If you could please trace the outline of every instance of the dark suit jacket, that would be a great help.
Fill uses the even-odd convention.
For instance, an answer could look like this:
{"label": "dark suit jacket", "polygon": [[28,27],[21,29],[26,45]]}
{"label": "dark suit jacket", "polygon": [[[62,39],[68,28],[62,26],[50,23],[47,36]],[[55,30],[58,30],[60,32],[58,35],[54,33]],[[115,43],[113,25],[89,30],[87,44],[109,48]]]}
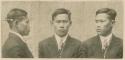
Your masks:
{"label": "dark suit jacket", "polygon": [[[58,52],[58,48],[56,40],[54,36],[52,37],[50,37],[44,40],[39,43],[39,57],[42,58],[58,58],[58,54],[59,56]],[[80,41],[69,36],[68,35],[66,42],[65,40],[65,45],[62,52],[61,58],[74,58],[78,55],[76,55],[78,51],[78,47],[79,49],[80,47],[81,42]]]}
{"label": "dark suit jacket", "polygon": [[[91,38],[84,42],[83,43],[81,47],[80,53],[80,57],[81,57],[84,58],[82,57],[87,58],[104,58],[104,54],[102,50],[101,40],[100,39],[98,35],[96,36]],[[119,39],[121,38],[115,37],[113,34],[111,42],[107,49],[107,51],[105,55],[105,58],[122,58],[123,56],[123,40]]]}
{"label": "dark suit jacket", "polygon": [[21,38],[16,35],[12,33],[9,33],[9,36],[7,40],[3,46],[2,49],[2,57],[5,58],[32,58],[33,57],[26,44],[27,43],[24,43],[21,39]]}

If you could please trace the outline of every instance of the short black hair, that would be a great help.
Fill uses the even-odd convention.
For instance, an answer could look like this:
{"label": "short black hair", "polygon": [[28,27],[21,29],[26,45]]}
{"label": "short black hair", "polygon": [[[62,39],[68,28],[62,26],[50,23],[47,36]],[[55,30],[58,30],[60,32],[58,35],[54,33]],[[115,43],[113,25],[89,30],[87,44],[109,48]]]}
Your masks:
{"label": "short black hair", "polygon": [[24,18],[22,17],[26,17],[28,13],[24,10],[22,9],[16,8],[12,8],[14,9],[11,9],[7,15],[6,20],[7,18],[8,25],[9,23],[10,28],[12,28],[12,25],[13,21],[18,20],[16,21],[20,21]]}
{"label": "short black hair", "polygon": [[56,9],[52,15],[52,19],[53,21],[55,17],[59,14],[67,14],[69,18],[70,21],[71,19],[71,13],[68,9],[62,8],[58,8],[60,9]]}
{"label": "short black hair", "polygon": [[110,8],[102,8],[96,11],[96,15],[103,13],[105,13],[109,15],[110,17],[109,18],[113,20],[115,20],[117,14],[115,10]]}

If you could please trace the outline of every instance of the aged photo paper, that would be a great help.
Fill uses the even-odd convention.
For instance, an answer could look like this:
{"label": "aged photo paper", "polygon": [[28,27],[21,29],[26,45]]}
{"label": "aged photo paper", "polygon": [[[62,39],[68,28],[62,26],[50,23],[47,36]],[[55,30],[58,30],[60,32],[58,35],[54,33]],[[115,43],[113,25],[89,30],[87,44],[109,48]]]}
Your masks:
{"label": "aged photo paper", "polygon": [[[0,3],[0,14],[1,12],[0,19],[0,42],[1,40],[0,47],[0,60],[11,60],[15,59],[22,60],[50,60],[48,59],[58,60],[62,59],[67,60],[99,60],[97,59],[102,60],[106,59],[111,60],[117,59],[120,60],[124,60],[125,58],[124,51],[125,47],[124,38],[124,22],[125,1],[123,0],[1,0]],[[104,42],[107,41],[107,43]],[[104,53],[103,51],[104,48]]]}

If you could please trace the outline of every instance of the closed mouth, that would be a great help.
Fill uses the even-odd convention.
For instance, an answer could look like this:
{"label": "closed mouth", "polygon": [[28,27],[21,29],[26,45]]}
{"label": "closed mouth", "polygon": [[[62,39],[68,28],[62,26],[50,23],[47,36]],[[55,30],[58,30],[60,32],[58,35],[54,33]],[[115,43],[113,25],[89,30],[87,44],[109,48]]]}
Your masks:
{"label": "closed mouth", "polygon": [[102,29],[97,29],[98,32],[102,31],[100,30]]}

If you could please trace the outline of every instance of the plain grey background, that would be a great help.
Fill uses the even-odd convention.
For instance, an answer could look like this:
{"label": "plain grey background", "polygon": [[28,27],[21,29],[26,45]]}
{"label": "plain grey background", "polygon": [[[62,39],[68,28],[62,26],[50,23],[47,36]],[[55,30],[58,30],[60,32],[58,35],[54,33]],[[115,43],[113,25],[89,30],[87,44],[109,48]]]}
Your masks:
{"label": "plain grey background", "polygon": [[113,33],[117,36],[121,38],[123,37],[123,7],[123,3],[120,1],[115,2],[113,1],[102,1],[104,2],[98,1],[75,1],[71,2],[52,1],[51,2],[47,1],[17,1],[19,2],[13,1],[13,2],[8,1],[4,1],[3,3],[2,1],[1,22],[1,32],[2,46],[8,37],[9,29],[8,23],[5,20],[5,18],[7,14],[10,10],[14,8],[18,8],[26,10],[28,13],[29,18],[30,20],[30,24],[31,30],[29,36],[25,37],[32,52],[35,57],[38,57],[38,45],[39,41],[40,41],[48,37],[53,35],[53,29],[50,23],[50,21],[52,18],[51,16],[54,10],[58,8],[65,8],[70,10],[72,14],[71,17],[72,22],[72,26],[70,27],[69,34],[74,37],[82,41],[84,41],[91,37],[96,35],[95,22],[95,13],[98,9],[106,7],[112,8],[116,10],[117,12],[116,23],[113,29]]}

